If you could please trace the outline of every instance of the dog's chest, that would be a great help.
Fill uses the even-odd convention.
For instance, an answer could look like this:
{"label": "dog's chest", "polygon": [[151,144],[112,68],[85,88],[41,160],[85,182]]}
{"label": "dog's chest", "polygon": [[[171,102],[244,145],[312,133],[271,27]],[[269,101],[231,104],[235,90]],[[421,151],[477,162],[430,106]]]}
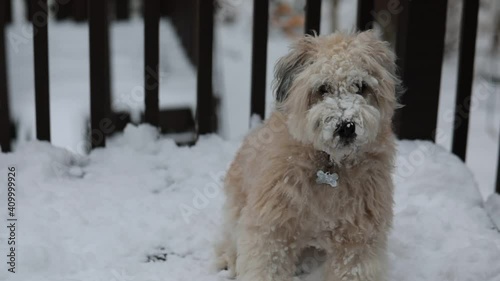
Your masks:
{"label": "dog's chest", "polygon": [[376,226],[369,216],[369,212],[360,208],[352,207],[364,205],[363,198],[355,198],[346,196],[340,192],[336,188],[347,188],[339,183],[335,189],[330,187],[322,186],[314,186],[314,188],[323,188],[322,192],[318,192],[315,197],[315,203],[311,203],[311,211],[306,219],[309,225],[305,240],[309,240],[309,246],[313,246],[321,248],[328,248],[330,244],[342,243],[345,241],[363,241],[367,239],[366,234],[359,229],[372,229]]}
{"label": "dog's chest", "polygon": [[326,183],[311,182],[310,190],[312,191],[308,204],[310,212],[310,221],[314,221],[315,225],[322,230],[329,230],[337,227],[347,221],[351,221],[353,225],[357,221],[363,221],[373,214],[369,209],[368,204],[370,193],[360,192],[358,191],[363,190],[363,186],[355,186],[346,177],[342,178],[340,174],[336,179],[336,186]]}

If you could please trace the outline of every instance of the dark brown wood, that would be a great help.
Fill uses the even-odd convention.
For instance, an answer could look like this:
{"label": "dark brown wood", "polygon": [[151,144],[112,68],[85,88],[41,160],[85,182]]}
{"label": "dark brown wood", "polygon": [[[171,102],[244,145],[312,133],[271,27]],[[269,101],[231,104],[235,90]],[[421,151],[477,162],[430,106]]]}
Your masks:
{"label": "dark brown wood", "polygon": [[130,15],[130,0],[115,0],[115,5],[116,19],[119,20],[124,20],[129,19]]}
{"label": "dark brown wood", "polygon": [[105,146],[105,137],[108,132],[110,120],[107,121],[110,110],[110,85],[109,53],[108,0],[88,0],[89,22],[90,65],[90,100],[91,122],[91,140],[92,148]]}
{"label": "dark brown wood", "polygon": [[[88,20],[88,0],[73,0],[71,1],[72,11],[72,16],[74,20],[78,22],[82,22]],[[108,4],[107,1],[103,1],[103,6]]]}
{"label": "dark brown wood", "polygon": [[319,34],[320,32],[321,7],[321,0],[307,0],[306,4],[305,19],[305,33],[308,34],[313,35],[314,33]]}
{"label": "dark brown wood", "polygon": [[5,34],[4,29],[6,20],[5,16],[6,16],[4,9],[0,9],[0,146],[2,152],[8,152],[11,150],[10,135],[10,123],[9,102],[8,98],[7,75],[6,55],[5,40]]}
{"label": "dark brown wood", "polygon": [[357,26],[358,30],[362,31],[367,30],[373,28],[373,18],[372,13],[374,10],[375,3],[373,2],[376,0],[358,0],[357,15]]}
{"label": "dark brown wood", "polygon": [[251,90],[251,115],[256,114],[263,120],[265,117],[266,78],[267,60],[268,27],[269,7],[269,0],[254,0],[253,25],[252,52]]}
{"label": "dark brown wood", "polygon": [[195,132],[195,121],[193,118],[193,113],[190,108],[177,108],[173,109],[164,110],[160,111],[160,118],[159,127],[162,134],[180,133],[191,132]]}
{"label": "dark brown wood", "polygon": [[160,0],[145,0],[144,3],[144,31],[145,37],[144,41],[145,67],[144,77],[145,89],[145,121],[154,126],[158,126],[159,118],[159,67],[158,69],[159,61],[159,29],[160,7]]}
{"label": "dark brown wood", "polygon": [[199,40],[198,55],[197,88],[197,124],[198,134],[205,134],[215,132],[217,128],[215,110],[215,104],[213,94],[212,76],[213,56],[213,35],[214,13],[214,4],[213,0],[198,0],[199,14],[198,36]]}
{"label": "dark brown wood", "polygon": [[63,3],[65,4],[60,4],[60,2],[58,1],[54,4],[54,8],[55,8],[54,12],[57,20],[62,20],[67,19],[72,17],[73,4],[73,0],[67,0]]}
{"label": "dark brown wood", "polygon": [[12,22],[12,0],[3,0],[4,2],[5,14],[4,18],[5,17],[4,21],[5,23],[9,23]]}
{"label": "dark brown wood", "polygon": [[63,0],[65,1],[56,0],[52,6],[57,19],[60,20],[70,19],[78,22],[82,22],[88,20],[88,0]]}
{"label": "dark brown wood", "polygon": [[25,9],[24,14],[27,21],[31,21],[33,12],[32,11],[32,3],[31,5],[32,0],[24,0],[24,4]]}
{"label": "dark brown wood", "polygon": [[35,88],[36,127],[37,136],[37,140],[50,141],[50,108],[49,85],[49,65],[48,42],[48,26],[47,22],[48,18],[48,11],[47,0],[32,0],[31,2],[33,11],[32,18],[34,40],[34,66]]}
{"label": "dark brown wood", "polygon": [[167,16],[170,18],[178,36],[192,64],[197,66],[198,58],[199,34],[198,30],[199,24],[199,9],[198,0],[175,0],[173,1],[161,1],[161,16]]}
{"label": "dark brown wood", "polygon": [[459,48],[459,55],[456,98],[455,107],[454,130],[452,145],[452,152],[462,159],[465,163],[466,157],[467,142],[471,100],[472,89],[474,78],[474,63],[476,38],[478,22],[479,0],[464,0],[464,4],[462,12],[462,17]]}
{"label": "dark brown wood", "polygon": [[[399,26],[396,50],[400,72],[406,91],[400,100],[404,107],[399,112],[398,119],[396,123],[399,137],[406,139],[434,139],[435,131],[437,124],[437,117],[444,46],[447,0],[438,1],[426,0],[415,1],[407,0],[402,0],[401,4],[403,8],[399,18]],[[425,20],[421,20],[421,15],[425,15]]]}

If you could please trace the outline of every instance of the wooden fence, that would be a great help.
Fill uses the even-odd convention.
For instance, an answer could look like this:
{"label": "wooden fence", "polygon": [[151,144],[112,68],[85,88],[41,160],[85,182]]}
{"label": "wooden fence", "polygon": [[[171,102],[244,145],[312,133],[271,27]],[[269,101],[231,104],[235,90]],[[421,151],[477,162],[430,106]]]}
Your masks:
{"label": "wooden fence", "polygon": [[[393,16],[397,23],[396,48],[399,69],[406,91],[400,102],[406,106],[397,113],[395,127],[400,138],[409,139],[435,139],[444,47],[447,1],[443,0],[400,0],[401,12]],[[170,16],[192,61],[198,67],[197,88],[196,131],[200,134],[215,132],[217,124],[212,86],[213,71],[212,67],[214,12],[214,2],[209,0],[164,1],[155,0],[143,0],[143,7],[145,22],[145,60],[144,69],[145,91],[145,122],[159,126],[159,110],[158,99],[159,79],[150,72],[157,73],[159,60],[159,21],[161,14]],[[61,6],[58,18],[88,19],[89,28],[91,104],[90,108],[92,147],[104,146],[106,137],[105,130],[110,125],[103,121],[110,113],[110,100],[108,22],[111,14],[117,19],[127,18],[129,14],[129,4],[120,5],[110,0],[72,0],[71,5]],[[464,161],[466,156],[470,103],[474,74],[474,60],[479,0],[464,0],[463,18],[460,33],[459,56],[455,117],[460,119],[460,125],[454,128],[452,151]],[[36,31],[34,35],[36,117],[37,139],[50,141],[50,122],[47,32],[47,0],[30,0],[29,16]],[[251,78],[251,113],[265,117],[265,106],[267,50],[269,15],[269,0],[254,0]],[[3,151],[10,151],[10,133],[5,54],[4,26],[11,18],[10,1],[6,0],[3,7],[10,7],[0,10],[0,142]],[[375,5],[391,5],[392,0],[358,0],[357,29],[364,30],[373,26]],[[320,33],[321,0],[306,0],[305,34]],[[498,173],[496,190],[500,193],[500,173]],[[109,13],[110,6],[115,13]],[[424,21],[420,15],[425,15]]]}

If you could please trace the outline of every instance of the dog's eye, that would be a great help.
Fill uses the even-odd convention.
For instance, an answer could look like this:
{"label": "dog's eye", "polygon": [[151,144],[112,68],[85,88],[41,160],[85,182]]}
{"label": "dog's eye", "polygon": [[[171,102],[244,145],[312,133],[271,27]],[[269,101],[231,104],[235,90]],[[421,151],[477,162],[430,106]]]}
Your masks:
{"label": "dog's eye", "polygon": [[324,85],[321,85],[318,89],[317,93],[322,96],[329,93],[329,87],[327,85],[323,84]]}
{"label": "dog's eye", "polygon": [[365,94],[366,86],[365,82],[360,83],[357,87],[357,91],[356,94],[364,96]]}

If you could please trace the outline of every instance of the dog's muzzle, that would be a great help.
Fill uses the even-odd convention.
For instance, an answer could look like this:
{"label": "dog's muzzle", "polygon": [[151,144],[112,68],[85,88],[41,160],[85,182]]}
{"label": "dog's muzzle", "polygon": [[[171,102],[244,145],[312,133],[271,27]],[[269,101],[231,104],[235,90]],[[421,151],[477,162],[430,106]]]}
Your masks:
{"label": "dog's muzzle", "polygon": [[334,133],[334,135],[338,135],[339,136],[341,141],[345,144],[349,144],[354,141],[356,137],[355,128],[356,130],[355,124],[354,122],[348,121],[344,121],[339,124],[336,129]]}

